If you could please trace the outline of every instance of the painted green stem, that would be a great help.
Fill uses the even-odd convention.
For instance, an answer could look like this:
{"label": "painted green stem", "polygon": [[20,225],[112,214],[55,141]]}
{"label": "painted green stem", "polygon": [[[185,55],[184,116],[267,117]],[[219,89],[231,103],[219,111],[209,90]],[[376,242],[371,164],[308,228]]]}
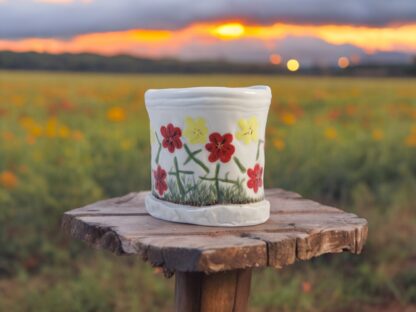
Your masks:
{"label": "painted green stem", "polygon": [[159,145],[157,155],[155,159],[156,164],[159,164],[159,160],[162,147],[162,145],[157,134],[157,132],[155,132],[155,135],[158,142],[158,147]]}
{"label": "painted green stem", "polygon": [[240,185],[240,183],[238,181],[234,180],[227,179],[215,178],[215,177],[213,178],[199,177],[201,180],[212,181],[217,181],[225,183],[235,184],[236,185]]}
{"label": "painted green stem", "polygon": [[217,163],[215,171],[215,176],[214,181],[215,179],[215,185],[217,194],[217,198],[218,202],[219,202],[222,196],[221,191],[220,193],[219,181],[219,177],[218,179],[220,169],[220,165],[221,164]]}
{"label": "painted green stem", "polygon": [[176,175],[177,173],[178,171],[178,173],[182,174],[193,175],[194,173],[193,171],[189,171],[179,170],[176,172],[170,171],[169,172],[170,175]]}
{"label": "painted green stem", "polygon": [[234,155],[233,159],[236,164],[241,172],[242,173],[246,173],[246,169],[242,164],[240,160],[235,156]]}
{"label": "painted green stem", "polygon": [[186,160],[183,165],[185,165],[190,161],[192,160],[192,156],[193,157],[203,151],[201,150],[203,149],[199,149],[197,150],[192,152],[186,144],[184,144],[184,147],[188,155],[187,159]]}
{"label": "painted green stem", "polygon": [[180,171],[178,166],[178,162],[176,156],[174,158],[174,163],[175,169],[176,171],[174,175],[175,175],[179,189],[181,193],[182,197],[184,197],[186,193],[184,187],[180,178]]}
{"label": "painted green stem", "polygon": [[256,158],[256,162],[259,158],[260,154],[260,144],[264,143],[264,140],[259,139],[257,149]]}
{"label": "painted green stem", "polygon": [[202,150],[200,149],[193,152],[189,149],[189,147],[185,144],[184,146],[185,150],[188,155],[188,157],[184,164],[184,165],[188,163],[191,159],[197,164],[207,173],[209,173],[209,169],[202,161],[195,157],[195,155],[201,152]]}

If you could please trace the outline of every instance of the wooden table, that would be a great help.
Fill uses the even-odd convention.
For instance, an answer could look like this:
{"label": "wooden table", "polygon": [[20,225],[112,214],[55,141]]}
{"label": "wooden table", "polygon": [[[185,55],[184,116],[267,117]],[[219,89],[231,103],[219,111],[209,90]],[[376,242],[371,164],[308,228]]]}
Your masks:
{"label": "wooden table", "polygon": [[176,311],[245,311],[248,302],[252,268],[267,267],[281,268],[298,260],[307,260],[325,253],[338,253],[344,251],[360,254],[367,237],[368,225],[366,220],[353,214],[306,199],[295,193],[277,189],[266,190],[266,197],[271,203],[271,218],[264,224],[255,226],[232,228],[208,227],[167,222],[153,218],[144,209],[144,198],[148,192],[132,193],[125,196],[106,200],[66,212],[63,217],[62,229],[73,237],[84,241],[95,247],[109,250],[117,254],[139,255],[144,261],[148,261],[151,265],[163,268],[166,276],[176,275],[175,298]]}

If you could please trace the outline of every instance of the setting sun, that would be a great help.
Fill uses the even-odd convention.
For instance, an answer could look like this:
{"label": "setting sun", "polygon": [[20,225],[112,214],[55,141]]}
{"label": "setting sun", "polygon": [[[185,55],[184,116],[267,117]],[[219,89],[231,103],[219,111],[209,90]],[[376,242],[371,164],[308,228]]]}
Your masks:
{"label": "setting sun", "polygon": [[228,23],[219,26],[214,29],[214,34],[222,38],[229,39],[237,38],[242,36],[245,32],[245,28],[242,24],[238,23]]}

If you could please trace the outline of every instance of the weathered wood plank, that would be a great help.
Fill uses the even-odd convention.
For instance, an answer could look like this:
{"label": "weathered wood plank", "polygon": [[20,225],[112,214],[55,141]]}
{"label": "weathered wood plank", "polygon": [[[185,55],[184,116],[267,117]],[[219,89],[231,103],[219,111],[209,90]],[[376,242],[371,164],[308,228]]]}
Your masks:
{"label": "weathered wood plank", "polygon": [[187,236],[175,236],[167,237],[161,240],[159,237],[147,237],[138,239],[135,245],[139,248],[137,251],[143,258],[149,260],[153,265],[162,266],[168,270],[173,271],[190,271],[217,272],[234,269],[257,267],[262,267],[267,265],[267,247],[264,241],[242,237],[228,236],[215,237],[195,236],[191,237]]}
{"label": "weathered wood plank", "polygon": [[319,213],[315,212],[305,212],[301,214],[295,213],[276,214],[272,215],[266,223],[248,227],[207,227],[187,224],[173,223],[157,219],[147,215],[117,215],[113,214],[109,215],[79,215],[73,216],[73,218],[96,227],[110,227],[120,235],[131,237],[149,235],[159,236],[178,235],[209,235],[213,236],[250,232],[254,231],[277,232],[299,231],[306,232],[333,227],[349,227],[355,225],[361,225],[367,221],[353,214],[324,212]]}
{"label": "weathered wood plank", "polygon": [[201,301],[201,290],[203,277],[203,273],[197,272],[177,272],[175,279],[175,312],[189,312],[200,311]]}
{"label": "weathered wood plank", "polygon": [[210,275],[204,275],[202,282],[201,293],[201,312],[232,312],[233,308],[236,291],[238,271],[234,270],[233,271],[221,272]]}
{"label": "weathered wood plank", "polygon": [[[103,200],[80,208],[69,211],[66,214],[77,216],[112,215],[148,215],[144,206],[144,199],[149,192],[141,192],[139,193],[130,193],[121,197]],[[310,200],[304,199],[297,194],[292,192],[288,192],[280,189],[272,189],[270,190],[266,190],[266,197],[271,203],[271,213],[298,213],[315,211],[330,212],[343,212],[336,208],[322,205],[316,202]]]}
{"label": "weathered wood plank", "polygon": [[245,270],[239,270],[238,275],[237,273],[236,294],[234,300],[233,312],[235,312],[246,311],[248,304],[250,293],[252,271],[251,269],[247,269]]}
{"label": "weathered wood plank", "polygon": [[131,215],[135,214],[142,215],[148,215],[145,209],[144,202],[145,197],[150,192],[141,192],[139,193],[130,193],[124,196],[110,199],[102,200],[92,204],[80,208],[74,209],[65,213],[66,215],[75,216],[89,216],[100,215]]}
{"label": "weathered wood plank", "polygon": [[250,291],[251,275],[251,269],[245,270],[235,270],[216,273],[208,275],[198,272],[178,272],[176,276],[175,295],[175,310],[179,312],[193,312],[197,311],[206,312],[241,312],[246,311]]}
{"label": "weathered wood plank", "polygon": [[65,213],[62,223],[63,231],[98,248],[107,249],[118,254],[137,254],[153,265],[162,267],[167,271],[201,271],[210,273],[228,270],[264,266],[280,268],[297,260],[306,260],[324,253],[333,253],[348,250],[354,253],[360,253],[367,237],[367,221],[354,215],[332,207],[322,205],[313,201],[304,199],[297,194],[278,189],[266,190],[267,199],[271,202],[272,216],[265,224],[250,227],[230,228],[207,227],[167,222],[153,218],[146,213],[144,206],[144,199],[147,192],[129,194],[125,196],[102,201]]}

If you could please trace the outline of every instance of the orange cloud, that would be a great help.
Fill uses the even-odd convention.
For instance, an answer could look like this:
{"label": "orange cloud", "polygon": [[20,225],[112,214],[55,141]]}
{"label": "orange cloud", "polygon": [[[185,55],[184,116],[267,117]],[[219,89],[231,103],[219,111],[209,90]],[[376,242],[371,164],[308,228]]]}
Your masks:
{"label": "orange cloud", "polygon": [[224,40],[234,40],[255,39],[263,42],[266,47],[273,47],[275,41],[289,36],[310,36],[319,38],[331,44],[351,44],[370,52],[379,50],[384,51],[392,51],[399,50],[409,52],[416,52],[416,24],[411,24],[394,27],[371,27],[344,25],[299,25],[278,23],[266,26],[260,25],[247,25],[237,22],[230,23],[203,23],[193,24],[180,30],[146,30],[142,29],[79,35],[69,39],[47,38],[31,38],[15,40],[0,40],[0,50],[8,50],[20,52],[29,51],[56,53],[69,52],[73,53],[88,52],[110,55],[125,53],[150,57],[158,57],[175,56],[185,46],[190,46],[195,42],[206,45],[214,45]]}
{"label": "orange cloud", "polygon": [[289,36],[313,36],[324,40],[332,44],[352,44],[369,52],[378,50],[385,51],[401,50],[410,51],[416,51],[416,24],[412,24],[395,27],[392,26],[379,28],[377,27],[359,26],[343,25],[299,25],[278,23],[268,26],[264,26],[248,25],[244,26],[244,37],[266,40],[271,40],[280,39]]}

